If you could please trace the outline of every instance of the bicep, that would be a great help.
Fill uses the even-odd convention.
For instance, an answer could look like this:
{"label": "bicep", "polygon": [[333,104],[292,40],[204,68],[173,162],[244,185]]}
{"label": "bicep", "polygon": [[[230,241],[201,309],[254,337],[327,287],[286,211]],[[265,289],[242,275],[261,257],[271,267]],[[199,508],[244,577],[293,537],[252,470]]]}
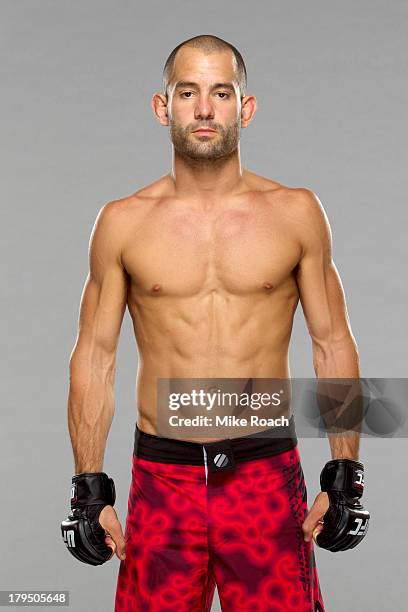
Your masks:
{"label": "bicep", "polygon": [[313,195],[307,205],[307,212],[304,225],[304,231],[303,254],[298,266],[297,279],[300,299],[311,338],[317,343],[342,341],[351,334],[344,292],[340,278],[332,257],[332,244],[330,227],[322,206],[317,197]]}
{"label": "bicep", "polygon": [[303,257],[297,278],[300,299],[305,318],[312,340],[317,341],[336,341],[344,339],[350,332],[348,317],[344,293],[340,278],[335,265],[331,258],[327,258],[322,255],[318,256]]}
{"label": "bicep", "polygon": [[111,365],[117,346],[122,322],[126,305],[127,287],[126,274],[120,259],[120,235],[115,223],[115,211],[107,205],[100,212],[95,223],[91,236],[89,250],[89,270],[82,294],[79,313],[78,336],[74,352],[83,356],[94,365],[102,367]]}

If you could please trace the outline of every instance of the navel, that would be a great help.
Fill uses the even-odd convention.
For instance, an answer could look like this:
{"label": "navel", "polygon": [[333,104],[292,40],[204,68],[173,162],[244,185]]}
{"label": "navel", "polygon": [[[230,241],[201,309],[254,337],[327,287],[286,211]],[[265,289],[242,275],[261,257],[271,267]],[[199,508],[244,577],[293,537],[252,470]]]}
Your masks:
{"label": "navel", "polygon": [[154,284],[152,288],[153,293],[154,292],[158,292],[160,290],[161,286],[160,284]]}
{"label": "navel", "polygon": [[267,290],[269,290],[273,289],[273,284],[269,282],[265,282],[263,285],[263,288]]}

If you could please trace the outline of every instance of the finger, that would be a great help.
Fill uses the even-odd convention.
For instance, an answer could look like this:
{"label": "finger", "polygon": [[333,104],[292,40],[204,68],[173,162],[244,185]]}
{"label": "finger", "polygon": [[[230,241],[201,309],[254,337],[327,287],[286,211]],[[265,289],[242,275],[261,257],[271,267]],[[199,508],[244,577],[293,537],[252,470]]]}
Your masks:
{"label": "finger", "polygon": [[110,560],[114,555],[116,551],[116,545],[112,539],[111,540],[110,536],[106,536],[105,539],[105,544],[111,548],[112,552],[108,560]]}
{"label": "finger", "polygon": [[116,548],[117,548],[115,543],[111,537],[110,534],[105,534],[105,543],[112,548],[114,554],[116,552]]}
{"label": "finger", "polygon": [[105,506],[102,511],[99,517],[99,522],[112,539],[115,544],[115,551],[119,559],[123,560],[126,556],[125,551],[125,542],[122,528],[114,508],[110,506]]}
{"label": "finger", "polygon": [[314,542],[317,543],[316,540],[317,536],[323,531],[323,527],[319,526],[313,530],[312,538],[313,537]]}
{"label": "finger", "polygon": [[109,535],[111,539],[115,545],[115,549],[114,551],[120,560],[124,560],[126,558],[125,547],[125,541],[122,529],[120,522],[117,519],[111,526],[109,530]]}
{"label": "finger", "polygon": [[314,502],[314,503],[307,514],[304,523],[308,527],[313,524],[317,523],[317,521],[321,520],[327,510],[328,506],[322,504],[320,500],[319,500]]}
{"label": "finger", "polygon": [[321,532],[322,528],[323,522],[319,512],[317,517],[310,513],[303,523],[302,527],[304,535],[304,540],[307,542],[311,541],[314,531],[318,526]]}
{"label": "finger", "polygon": [[305,522],[306,523],[311,523],[309,524],[315,523],[320,520],[321,520],[325,513],[327,509],[326,507],[321,505],[322,504],[315,503],[311,508],[306,517]]}

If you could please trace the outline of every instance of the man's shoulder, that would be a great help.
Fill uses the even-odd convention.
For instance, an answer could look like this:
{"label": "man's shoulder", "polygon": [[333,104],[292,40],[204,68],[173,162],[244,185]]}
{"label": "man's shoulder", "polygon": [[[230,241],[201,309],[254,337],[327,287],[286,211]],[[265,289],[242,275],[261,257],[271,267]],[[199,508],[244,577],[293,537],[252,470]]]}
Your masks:
{"label": "man's shoulder", "polygon": [[268,197],[275,200],[280,200],[286,203],[305,209],[322,206],[319,199],[311,189],[306,187],[296,187],[287,185],[270,178],[256,174],[250,171],[246,171],[247,182],[255,190],[263,193]]}
{"label": "man's shoulder", "polygon": [[157,202],[160,198],[168,196],[169,190],[169,183],[170,181],[168,173],[142,187],[124,199],[130,203],[139,204],[150,202]]}
{"label": "man's shoulder", "polygon": [[313,190],[307,187],[296,187],[273,183],[268,190],[266,188],[266,195],[271,203],[278,201],[282,209],[286,211],[293,217],[300,221],[307,220],[310,222],[321,220],[325,217],[325,212],[322,204],[319,198]]}
{"label": "man's shoulder", "polygon": [[315,240],[322,236],[327,235],[330,230],[326,213],[322,204],[319,198],[313,190],[307,187],[299,187],[289,186],[264,177],[254,176],[254,184],[258,184],[257,191],[262,193],[265,200],[270,207],[271,213],[279,215],[279,219],[284,220],[293,231],[298,235],[301,242],[307,237],[311,240]]}
{"label": "man's shoulder", "polygon": [[287,196],[287,200],[290,204],[298,219],[306,223],[311,226],[324,225],[327,223],[327,217],[323,206],[319,198],[314,191],[305,187],[288,188]]}
{"label": "man's shoulder", "polygon": [[292,226],[295,230],[303,247],[307,245],[314,245],[326,243],[330,241],[331,232],[329,222],[324,208],[319,198],[313,190],[305,187],[286,187],[282,200],[284,204],[283,208],[287,213],[286,218],[290,220]]}
{"label": "man's shoulder", "polygon": [[129,222],[129,215],[133,218],[142,215],[159,201],[166,194],[165,187],[167,177],[161,177],[150,184],[141,187],[133,193],[110,201],[103,205],[99,211],[98,216],[102,217],[108,222],[118,224]]}

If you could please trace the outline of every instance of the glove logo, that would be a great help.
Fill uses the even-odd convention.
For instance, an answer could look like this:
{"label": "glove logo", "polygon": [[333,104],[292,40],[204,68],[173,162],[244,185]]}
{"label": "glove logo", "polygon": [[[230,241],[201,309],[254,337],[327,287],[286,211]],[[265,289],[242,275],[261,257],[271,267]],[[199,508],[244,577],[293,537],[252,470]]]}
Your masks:
{"label": "glove logo", "polygon": [[358,470],[357,472],[356,470],[356,477],[355,484],[360,486],[364,486],[364,473],[362,470]]}
{"label": "glove logo", "polygon": [[64,531],[63,536],[64,541],[67,547],[70,548],[75,548],[75,544],[74,531],[72,530],[67,530],[69,531]]}
{"label": "glove logo", "polygon": [[351,535],[364,535],[364,534],[366,530],[367,520],[363,521],[365,520],[361,518],[355,518],[356,528],[353,530],[349,530],[347,533]]}
{"label": "glove logo", "polygon": [[74,483],[71,488],[71,502],[74,503],[76,502],[76,486]]}

